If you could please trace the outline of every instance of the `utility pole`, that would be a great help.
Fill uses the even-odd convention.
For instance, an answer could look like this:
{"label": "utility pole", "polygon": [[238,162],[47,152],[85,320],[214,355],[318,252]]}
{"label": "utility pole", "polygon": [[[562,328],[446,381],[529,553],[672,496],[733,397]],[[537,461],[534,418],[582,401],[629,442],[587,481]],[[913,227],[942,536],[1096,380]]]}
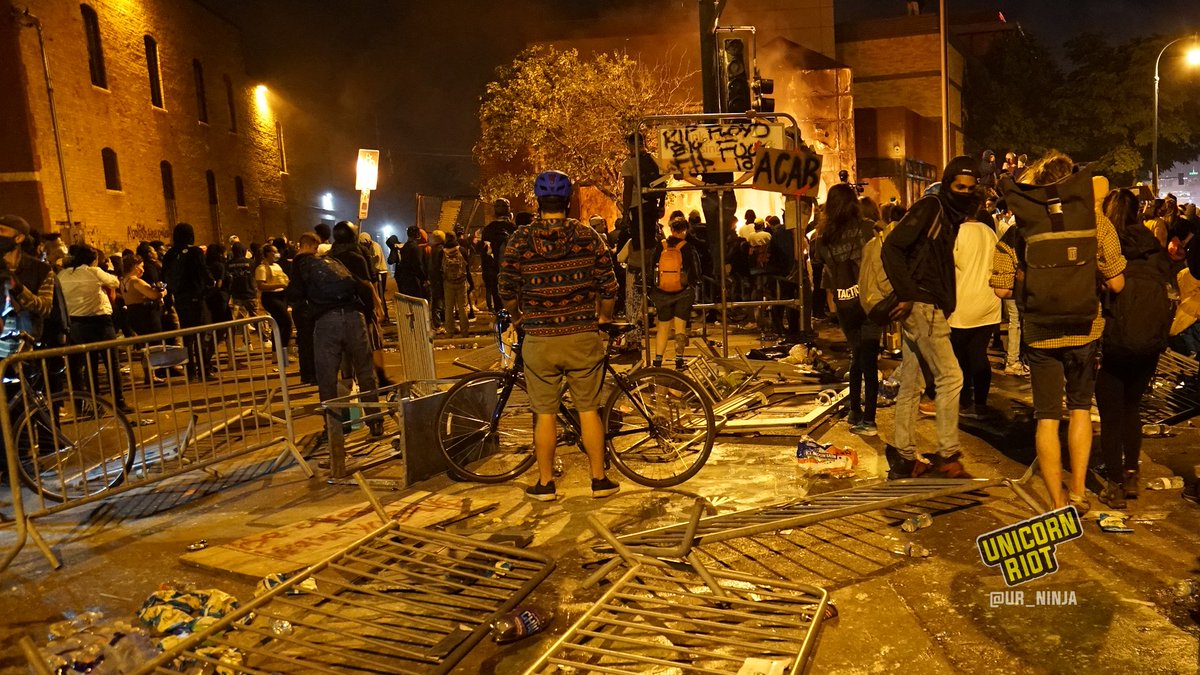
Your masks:
{"label": "utility pole", "polygon": [[941,70],[941,105],[943,121],[942,128],[942,163],[943,169],[947,166],[952,155],[950,146],[952,137],[949,113],[949,83],[948,60],[948,43],[946,5],[945,0],[940,0],[939,5],[940,60]]}

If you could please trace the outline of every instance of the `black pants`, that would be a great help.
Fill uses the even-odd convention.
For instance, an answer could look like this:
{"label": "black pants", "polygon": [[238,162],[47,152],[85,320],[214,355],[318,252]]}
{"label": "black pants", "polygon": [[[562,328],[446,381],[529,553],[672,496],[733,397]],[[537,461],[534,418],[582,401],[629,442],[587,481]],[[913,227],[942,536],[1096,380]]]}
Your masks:
{"label": "black pants", "polygon": [[[387,292],[388,273],[384,272],[377,272],[376,287],[383,306],[385,320],[390,320],[390,304]],[[284,308],[286,314],[286,302]]]}
{"label": "black pants", "polygon": [[[787,319],[786,336],[795,338],[801,334],[800,311],[792,305],[787,307],[777,306],[771,308],[772,321],[773,329],[778,333],[785,334],[784,320],[785,314]],[[799,293],[799,285],[785,280],[779,280],[779,300],[795,300]]]}
{"label": "black pants", "polygon": [[989,325],[972,328],[951,328],[951,343],[963,375],[963,385],[960,398],[961,405],[973,405],[982,406],[987,404],[991,380],[991,369],[987,354],[988,344],[997,325]]}
{"label": "black pants", "polygon": [[298,308],[294,318],[295,322],[300,379],[304,383],[313,384],[317,382],[316,376],[314,346],[314,327],[312,319],[307,316],[306,310]]}
{"label": "black pants", "polygon": [[[104,350],[88,354],[71,357],[71,385],[75,390],[87,389],[98,395],[98,369],[102,366],[105,372],[105,380],[111,392],[114,404],[119,408],[125,404],[120,378],[118,353],[114,350]],[[77,345],[113,340],[117,337],[111,315],[71,316],[70,343]]]}
{"label": "black pants", "polygon": [[865,317],[848,317],[844,319],[839,316],[842,329],[852,350],[849,380],[849,393],[851,412],[863,421],[875,423],[879,384],[878,361],[880,338],[880,329]]}
{"label": "black pants", "polygon": [[[189,354],[188,371],[189,375],[194,376],[211,373],[213,369],[212,359],[214,348],[211,334],[197,334],[183,337]],[[203,327],[211,324],[211,317],[207,303],[203,299],[189,300],[181,300],[176,298],[176,308],[181,328]]]}
{"label": "black pants", "polygon": [[290,343],[292,331],[292,322],[288,312],[284,291],[263,292],[261,296],[263,308],[278,324],[278,331],[275,338],[281,344],[286,356],[286,352]]}
{"label": "black pants", "polygon": [[1142,437],[1139,402],[1148,387],[1156,369],[1157,355],[1135,358],[1111,358],[1105,355],[1102,359],[1095,386],[1095,397],[1100,416],[1101,434],[1100,443],[1108,479],[1121,480],[1125,471],[1137,470]]}
{"label": "black pants", "polygon": [[483,272],[483,279],[486,291],[486,298],[488,309],[496,313],[503,309],[503,304],[500,298],[498,288],[498,272],[487,270]]}

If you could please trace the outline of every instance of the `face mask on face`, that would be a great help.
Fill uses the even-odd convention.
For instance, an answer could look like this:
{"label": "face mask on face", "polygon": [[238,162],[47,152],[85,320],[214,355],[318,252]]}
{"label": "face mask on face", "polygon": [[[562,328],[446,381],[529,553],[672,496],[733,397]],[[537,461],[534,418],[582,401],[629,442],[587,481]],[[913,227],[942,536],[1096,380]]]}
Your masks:
{"label": "face mask on face", "polygon": [[15,238],[7,236],[0,236],[0,255],[6,254],[16,249],[18,245],[18,243]]}

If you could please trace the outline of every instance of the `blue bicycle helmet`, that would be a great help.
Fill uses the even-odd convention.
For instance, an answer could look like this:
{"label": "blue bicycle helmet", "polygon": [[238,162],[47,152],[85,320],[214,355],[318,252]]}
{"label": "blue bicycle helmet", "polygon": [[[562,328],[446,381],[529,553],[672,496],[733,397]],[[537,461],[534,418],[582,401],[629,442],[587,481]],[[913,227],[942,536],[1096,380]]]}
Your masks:
{"label": "blue bicycle helmet", "polygon": [[572,192],[572,185],[569,177],[563,172],[551,170],[540,174],[535,178],[534,191],[535,197],[540,200],[546,197],[556,197],[566,200],[570,199]]}

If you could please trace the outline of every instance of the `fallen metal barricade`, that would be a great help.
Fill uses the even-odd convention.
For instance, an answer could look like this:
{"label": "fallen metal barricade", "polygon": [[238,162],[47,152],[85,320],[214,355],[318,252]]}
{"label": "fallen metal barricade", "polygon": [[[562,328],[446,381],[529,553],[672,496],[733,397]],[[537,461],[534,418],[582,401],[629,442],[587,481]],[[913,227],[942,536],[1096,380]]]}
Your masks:
{"label": "fallen metal barricade", "polygon": [[[456,381],[436,379],[404,382],[369,392],[356,392],[322,402],[321,406],[325,411],[330,456],[329,465],[332,482],[345,482],[353,472],[365,471],[387,464],[402,463],[404,474],[402,480],[386,480],[386,487],[403,487],[445,471],[447,467],[439,449],[437,433],[433,420],[443,395]],[[381,423],[383,433],[379,436],[372,435],[368,427],[373,423]],[[348,459],[354,461],[353,466],[347,466]]]}
{"label": "fallen metal barricade", "polygon": [[1167,350],[1161,354],[1158,360],[1155,374],[1150,385],[1140,403],[1140,416],[1143,424],[1176,424],[1200,414],[1200,361]]}
{"label": "fallen metal barricade", "polygon": [[429,380],[436,378],[436,371],[433,350],[434,333],[432,327],[429,301],[419,298],[397,293],[394,297],[393,315],[397,328],[397,344],[401,357],[402,375],[400,381]]}
{"label": "fallen metal barricade", "polygon": [[[811,655],[828,602],[828,593],[822,588],[779,579],[768,579],[726,570],[709,570],[700,563],[686,542],[674,550],[637,549],[624,546],[594,515],[588,520],[620,555],[583,583],[589,587],[622,562],[631,567],[612,586],[526,673],[637,673],[644,672],[749,673],[800,673]],[[687,526],[693,531],[704,506],[700,499]],[[666,562],[658,557],[686,559],[687,565]]]}
{"label": "fallen metal barricade", "polygon": [[690,532],[688,523],[680,523],[620,536],[619,540],[624,546],[659,548],[677,546],[685,539],[696,546],[785,529],[790,529],[845,516],[909,505],[932,499],[1004,486],[1009,487],[1037,513],[1042,510],[1008,479],[933,479],[916,478],[886,481],[840,491],[826,493],[777,504],[703,518]]}
{"label": "fallen metal barricade", "polygon": [[[310,477],[313,473],[296,447],[285,370],[286,358],[281,345],[269,338],[277,329],[273,319],[263,315],[202,327],[46,350],[19,351],[0,362],[0,426],[3,432],[16,536],[0,561],[0,571],[6,568],[31,538],[54,568],[61,564],[35,528],[34,519],[120,494],[276,445],[283,449],[272,470],[290,455]],[[121,412],[117,392],[132,411]]]}
{"label": "fallen metal barricade", "polygon": [[494,619],[511,610],[551,573],[555,565],[549,557],[523,550],[431,530],[410,528],[392,521],[364,485],[373,506],[386,524],[340,552],[294,576],[166,652],[137,672],[191,672],[264,673],[448,673],[487,634]]}

